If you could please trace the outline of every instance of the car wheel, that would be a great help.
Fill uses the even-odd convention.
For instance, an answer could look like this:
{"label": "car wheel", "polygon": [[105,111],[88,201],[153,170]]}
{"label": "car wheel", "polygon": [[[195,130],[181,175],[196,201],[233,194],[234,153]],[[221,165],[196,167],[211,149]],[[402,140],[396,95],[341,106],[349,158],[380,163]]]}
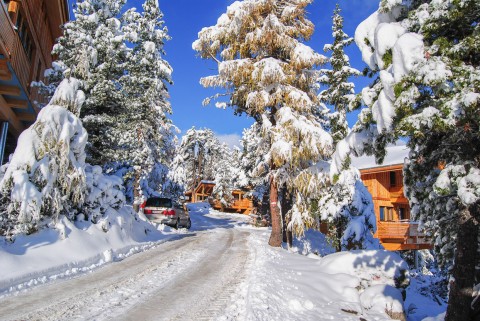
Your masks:
{"label": "car wheel", "polygon": [[180,219],[178,218],[175,225],[175,228],[178,229],[180,228]]}
{"label": "car wheel", "polygon": [[189,218],[187,222],[186,229],[190,229],[192,224],[191,223],[191,219]]}

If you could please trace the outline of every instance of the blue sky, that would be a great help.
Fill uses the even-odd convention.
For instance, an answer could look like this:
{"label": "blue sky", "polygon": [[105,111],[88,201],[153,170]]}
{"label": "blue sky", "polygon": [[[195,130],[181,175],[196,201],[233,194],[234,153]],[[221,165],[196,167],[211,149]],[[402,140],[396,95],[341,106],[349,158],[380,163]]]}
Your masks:
{"label": "blue sky", "polygon": [[[246,117],[234,116],[231,109],[218,109],[212,104],[206,107],[202,106],[202,100],[216,92],[210,89],[203,88],[199,83],[199,79],[204,76],[216,74],[216,66],[213,62],[200,59],[192,49],[192,42],[197,39],[197,34],[202,28],[214,25],[221,14],[225,12],[228,5],[234,2],[233,0],[159,0],[160,8],[164,15],[165,24],[172,39],[166,43],[165,48],[167,54],[165,58],[173,67],[173,76],[174,84],[169,89],[173,111],[172,119],[174,123],[183,133],[193,126],[200,128],[206,127],[211,129],[223,140],[228,142],[237,141],[242,134],[242,130],[252,124],[252,120]],[[315,25],[315,32],[308,44],[318,52],[323,53],[323,44],[332,42],[331,29],[331,17],[337,1],[325,0],[317,0],[307,8],[309,18]],[[349,36],[353,36],[356,26],[378,8],[379,0],[338,0],[344,17],[344,30]],[[350,57],[352,66],[362,70],[365,65],[361,60],[360,52],[353,43],[346,52]],[[357,92],[370,83],[369,79],[358,78],[354,81],[357,87]],[[127,7],[136,7],[140,12],[143,0],[127,0]],[[348,121],[353,124],[356,116],[352,115]],[[72,3],[76,0],[68,0]]]}

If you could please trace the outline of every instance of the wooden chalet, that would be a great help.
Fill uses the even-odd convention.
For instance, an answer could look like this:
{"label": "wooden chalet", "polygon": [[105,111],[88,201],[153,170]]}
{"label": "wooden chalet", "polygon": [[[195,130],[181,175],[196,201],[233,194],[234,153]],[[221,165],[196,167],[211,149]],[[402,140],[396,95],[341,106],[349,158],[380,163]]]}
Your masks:
{"label": "wooden chalet", "polygon": [[34,122],[39,111],[34,101],[45,102],[45,98],[39,95],[37,89],[30,86],[31,82],[44,80],[44,70],[52,66],[52,57],[51,52],[56,39],[62,35],[61,25],[69,20],[68,0],[0,0],[0,119],[1,123],[0,130],[0,163],[14,150],[18,137],[22,131]]}
{"label": "wooden chalet", "polygon": [[395,146],[389,148],[387,155],[382,165],[376,165],[373,157],[361,157],[352,160],[353,165],[359,169],[361,174],[361,178],[367,188],[372,195],[375,213],[377,220],[377,231],[375,235],[387,250],[405,250],[428,249],[432,247],[432,245],[422,232],[418,232],[418,223],[411,221],[409,204],[404,195],[403,180],[403,162],[408,153],[405,146]]}
{"label": "wooden chalet", "polygon": [[190,202],[209,202],[214,209],[240,213],[245,214],[250,214],[253,209],[253,203],[250,199],[245,197],[246,192],[238,189],[233,190],[232,193],[234,200],[230,207],[222,208],[220,201],[213,199],[212,195],[215,184],[213,181],[208,181],[202,180],[193,190],[186,193],[185,194],[189,199]]}

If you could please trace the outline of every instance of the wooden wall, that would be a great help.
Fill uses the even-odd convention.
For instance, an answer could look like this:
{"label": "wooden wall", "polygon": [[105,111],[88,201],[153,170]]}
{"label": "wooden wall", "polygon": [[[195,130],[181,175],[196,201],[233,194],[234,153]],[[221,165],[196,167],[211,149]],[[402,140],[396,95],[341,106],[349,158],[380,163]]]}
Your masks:
{"label": "wooden wall", "polygon": [[[378,222],[380,219],[380,207],[394,207],[393,216],[393,221],[396,221],[400,219],[398,209],[400,207],[405,208],[407,212],[405,219],[409,219],[408,200],[404,197],[403,182],[402,165],[398,165],[394,166],[373,169],[361,170],[361,176],[362,180],[372,196],[374,202],[375,212]],[[391,180],[393,173],[394,175],[395,184],[392,187]]]}
{"label": "wooden wall", "polygon": [[[9,64],[13,70],[15,78],[10,75],[8,68],[2,68],[2,80],[12,83],[4,83],[1,101],[2,117],[9,120],[12,134],[16,136],[24,129],[22,122],[27,124],[34,121],[39,110],[33,101],[45,102],[45,98],[38,95],[38,89],[30,87],[31,81],[44,81],[44,70],[52,66],[52,57],[51,53],[55,40],[62,33],[60,26],[68,20],[68,6],[66,0],[12,0],[7,4],[0,0],[0,47],[0,53],[4,56],[3,61]],[[20,101],[20,96],[27,97],[28,101]],[[13,90],[12,85],[17,86],[18,91]],[[8,108],[15,108],[15,110],[4,110]],[[14,78],[18,80],[19,84],[14,81]]]}

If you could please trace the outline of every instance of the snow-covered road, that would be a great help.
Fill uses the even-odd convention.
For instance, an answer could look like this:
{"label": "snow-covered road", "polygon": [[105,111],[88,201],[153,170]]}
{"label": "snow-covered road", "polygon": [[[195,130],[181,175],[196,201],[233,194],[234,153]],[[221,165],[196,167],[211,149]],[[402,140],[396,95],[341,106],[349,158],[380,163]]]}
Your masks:
{"label": "snow-covered road", "polygon": [[39,287],[15,296],[8,297],[0,301],[0,315],[2,320],[166,320],[211,320],[221,315],[240,284],[244,279],[249,257],[248,248],[246,244],[249,232],[233,228],[229,224],[229,220],[215,219],[203,216],[193,217],[194,227],[191,232],[179,235],[173,240],[161,244],[149,250],[130,257],[122,261],[109,264],[93,273]]}
{"label": "snow-covered road", "polygon": [[[400,291],[394,287],[394,279],[409,268],[397,254],[386,251],[357,251],[328,254],[332,252],[322,233],[310,230],[305,238],[295,238],[294,247],[289,250],[267,246],[270,229],[252,227],[246,215],[222,213],[209,208],[206,203],[191,204],[192,230],[176,230],[161,226],[148,233],[158,238],[144,243],[124,243],[123,250],[113,247],[105,252],[106,241],[96,252],[89,248],[92,258],[65,262],[65,246],[73,244],[73,248],[86,247],[87,241],[83,234],[94,233],[96,242],[109,234],[94,226],[84,229],[65,223],[69,238],[49,244],[57,232],[52,230],[36,236],[20,238],[12,244],[4,244],[0,257],[0,306],[0,320],[207,320],[230,321],[335,320],[351,321],[366,320],[389,321],[386,308],[402,313],[404,300]],[[407,291],[408,321],[420,321],[427,317],[436,317],[440,320],[445,309],[426,296],[418,294],[426,284],[416,281]],[[126,230],[134,228],[126,222],[129,213],[118,226]],[[46,257],[54,261],[50,269],[40,258]],[[42,261],[43,268],[33,266]],[[55,260],[56,255],[63,260]]]}

